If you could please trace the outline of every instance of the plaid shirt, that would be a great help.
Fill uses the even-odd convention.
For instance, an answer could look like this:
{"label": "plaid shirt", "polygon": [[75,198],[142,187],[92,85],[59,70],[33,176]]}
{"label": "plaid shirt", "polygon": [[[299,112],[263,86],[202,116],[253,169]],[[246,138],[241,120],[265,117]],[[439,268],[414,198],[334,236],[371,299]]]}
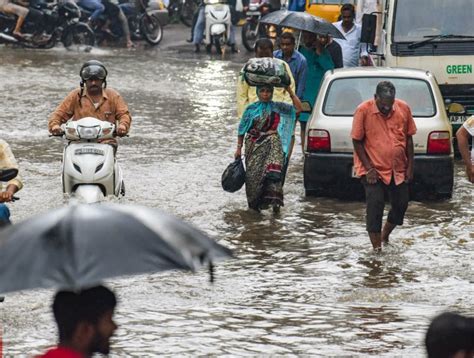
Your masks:
{"label": "plaid shirt", "polygon": [[[14,156],[7,142],[1,139],[0,140],[0,169],[10,168],[14,168],[18,169],[18,165]],[[19,191],[23,186],[23,184],[19,175],[17,177],[11,180],[7,184],[7,186],[11,184],[17,186]]]}

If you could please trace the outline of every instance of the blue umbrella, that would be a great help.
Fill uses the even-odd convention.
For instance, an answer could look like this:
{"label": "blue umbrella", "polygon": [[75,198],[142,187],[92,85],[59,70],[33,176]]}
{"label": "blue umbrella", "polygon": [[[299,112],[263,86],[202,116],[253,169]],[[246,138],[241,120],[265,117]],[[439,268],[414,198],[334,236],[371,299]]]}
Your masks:
{"label": "blue umbrella", "polygon": [[260,23],[267,24],[300,30],[302,31],[306,31],[321,35],[329,35],[335,38],[346,40],[342,33],[331,23],[324,19],[305,12],[299,12],[284,10],[279,10],[265,15],[260,21]]}

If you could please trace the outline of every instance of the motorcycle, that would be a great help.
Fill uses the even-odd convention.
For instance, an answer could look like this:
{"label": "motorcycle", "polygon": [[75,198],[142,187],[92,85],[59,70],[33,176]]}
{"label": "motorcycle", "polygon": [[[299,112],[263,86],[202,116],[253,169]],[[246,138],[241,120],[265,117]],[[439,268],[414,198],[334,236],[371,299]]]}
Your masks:
{"label": "motorcycle", "polygon": [[222,54],[222,47],[226,45],[230,36],[231,22],[231,12],[230,7],[227,2],[227,0],[204,0],[205,8],[205,36],[206,50],[210,53],[213,45],[214,45],[218,54]]}
{"label": "motorcycle", "polygon": [[38,2],[31,4],[28,14],[22,27],[23,33],[33,35],[30,37],[20,38],[14,37],[13,32],[17,19],[16,15],[0,13],[0,43],[7,43],[19,45],[23,47],[48,49],[54,47],[60,40],[66,49],[74,45],[82,46],[86,46],[86,50],[93,46],[95,42],[95,37],[91,28],[85,23],[79,21],[80,15],[80,10],[76,4],[71,2],[55,3]]}
{"label": "motorcycle", "polygon": [[246,21],[242,28],[241,36],[244,47],[249,51],[254,51],[255,43],[259,38],[268,37],[267,32],[266,25],[260,24],[260,18],[270,12],[270,7],[268,3],[263,3],[251,1],[245,15],[246,15]]}
{"label": "motorcycle", "polygon": [[[150,45],[158,45],[161,41],[163,37],[163,24],[166,24],[168,19],[168,12],[161,1],[157,0],[140,0],[133,3],[125,2],[118,5],[125,15],[129,28],[130,33],[132,40],[138,40],[145,39]],[[97,43],[100,44],[106,41],[117,41],[123,38],[124,33],[118,16],[111,16],[105,13],[99,17],[95,25],[94,29],[97,39]],[[83,8],[83,19],[91,17],[92,11]],[[105,27],[107,20],[111,21],[106,30]]]}
{"label": "motorcycle", "polygon": [[168,6],[168,9],[171,17],[175,16],[179,16],[179,18],[186,26],[191,27],[193,22],[193,18],[199,6],[199,0],[171,0]]}
{"label": "motorcycle", "polygon": [[116,160],[113,146],[99,141],[113,138],[115,133],[115,125],[109,122],[90,117],[86,117],[75,121],[66,122],[64,134],[69,143],[65,146],[63,154],[62,177],[63,193],[71,195],[86,203],[93,203],[102,201],[107,196],[119,197],[125,195],[125,189],[121,170]]}

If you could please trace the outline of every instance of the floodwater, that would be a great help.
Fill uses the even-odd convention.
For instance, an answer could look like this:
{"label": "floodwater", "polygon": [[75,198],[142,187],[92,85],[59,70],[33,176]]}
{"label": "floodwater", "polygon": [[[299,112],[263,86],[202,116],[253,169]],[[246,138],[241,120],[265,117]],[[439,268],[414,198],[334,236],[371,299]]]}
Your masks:
{"label": "floodwater", "polygon": [[[121,202],[145,205],[162,209],[190,222],[235,251],[237,259],[217,264],[215,283],[210,285],[207,271],[197,273],[167,272],[108,281],[119,297],[116,319],[120,327],[112,340],[112,354],[118,356],[184,355],[385,356],[423,356],[423,339],[429,320],[436,314],[448,309],[467,314],[474,312],[473,296],[474,228],[473,186],[466,181],[460,162],[455,165],[455,190],[452,200],[441,202],[411,202],[404,225],[392,234],[392,245],[380,255],[373,254],[364,227],[364,203],[305,198],[302,173],[303,163],[300,147],[296,147],[285,186],[285,205],[280,214],[266,213],[259,214],[248,210],[243,190],[233,194],[224,192],[220,185],[220,175],[232,158],[236,143],[235,80],[242,63],[240,59],[232,61],[175,50],[93,50],[91,55],[60,50],[40,51],[0,48],[0,136],[10,143],[20,164],[25,186],[19,194],[21,200],[10,205],[15,222],[64,204],[60,179],[62,139],[48,137],[46,127],[48,115],[68,92],[78,85],[81,62],[94,57],[105,62],[109,70],[108,86],[119,90],[128,103],[134,119],[131,135],[121,141],[118,155],[125,177],[127,196]],[[0,306],[0,321],[5,355],[37,354],[56,342],[56,330],[50,310],[52,290],[40,290],[9,294]]]}

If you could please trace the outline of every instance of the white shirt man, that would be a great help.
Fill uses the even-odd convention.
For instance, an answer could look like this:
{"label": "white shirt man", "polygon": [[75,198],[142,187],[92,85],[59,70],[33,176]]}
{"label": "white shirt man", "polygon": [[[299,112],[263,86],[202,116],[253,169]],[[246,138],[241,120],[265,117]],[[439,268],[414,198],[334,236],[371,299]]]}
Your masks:
{"label": "white shirt man", "polygon": [[342,20],[332,24],[343,34],[346,40],[334,38],[334,40],[338,42],[342,50],[344,67],[355,67],[359,66],[359,59],[362,66],[367,65],[368,54],[366,48],[366,44],[361,42],[361,26],[354,22],[355,12],[353,5],[345,4],[341,9],[341,14]]}

